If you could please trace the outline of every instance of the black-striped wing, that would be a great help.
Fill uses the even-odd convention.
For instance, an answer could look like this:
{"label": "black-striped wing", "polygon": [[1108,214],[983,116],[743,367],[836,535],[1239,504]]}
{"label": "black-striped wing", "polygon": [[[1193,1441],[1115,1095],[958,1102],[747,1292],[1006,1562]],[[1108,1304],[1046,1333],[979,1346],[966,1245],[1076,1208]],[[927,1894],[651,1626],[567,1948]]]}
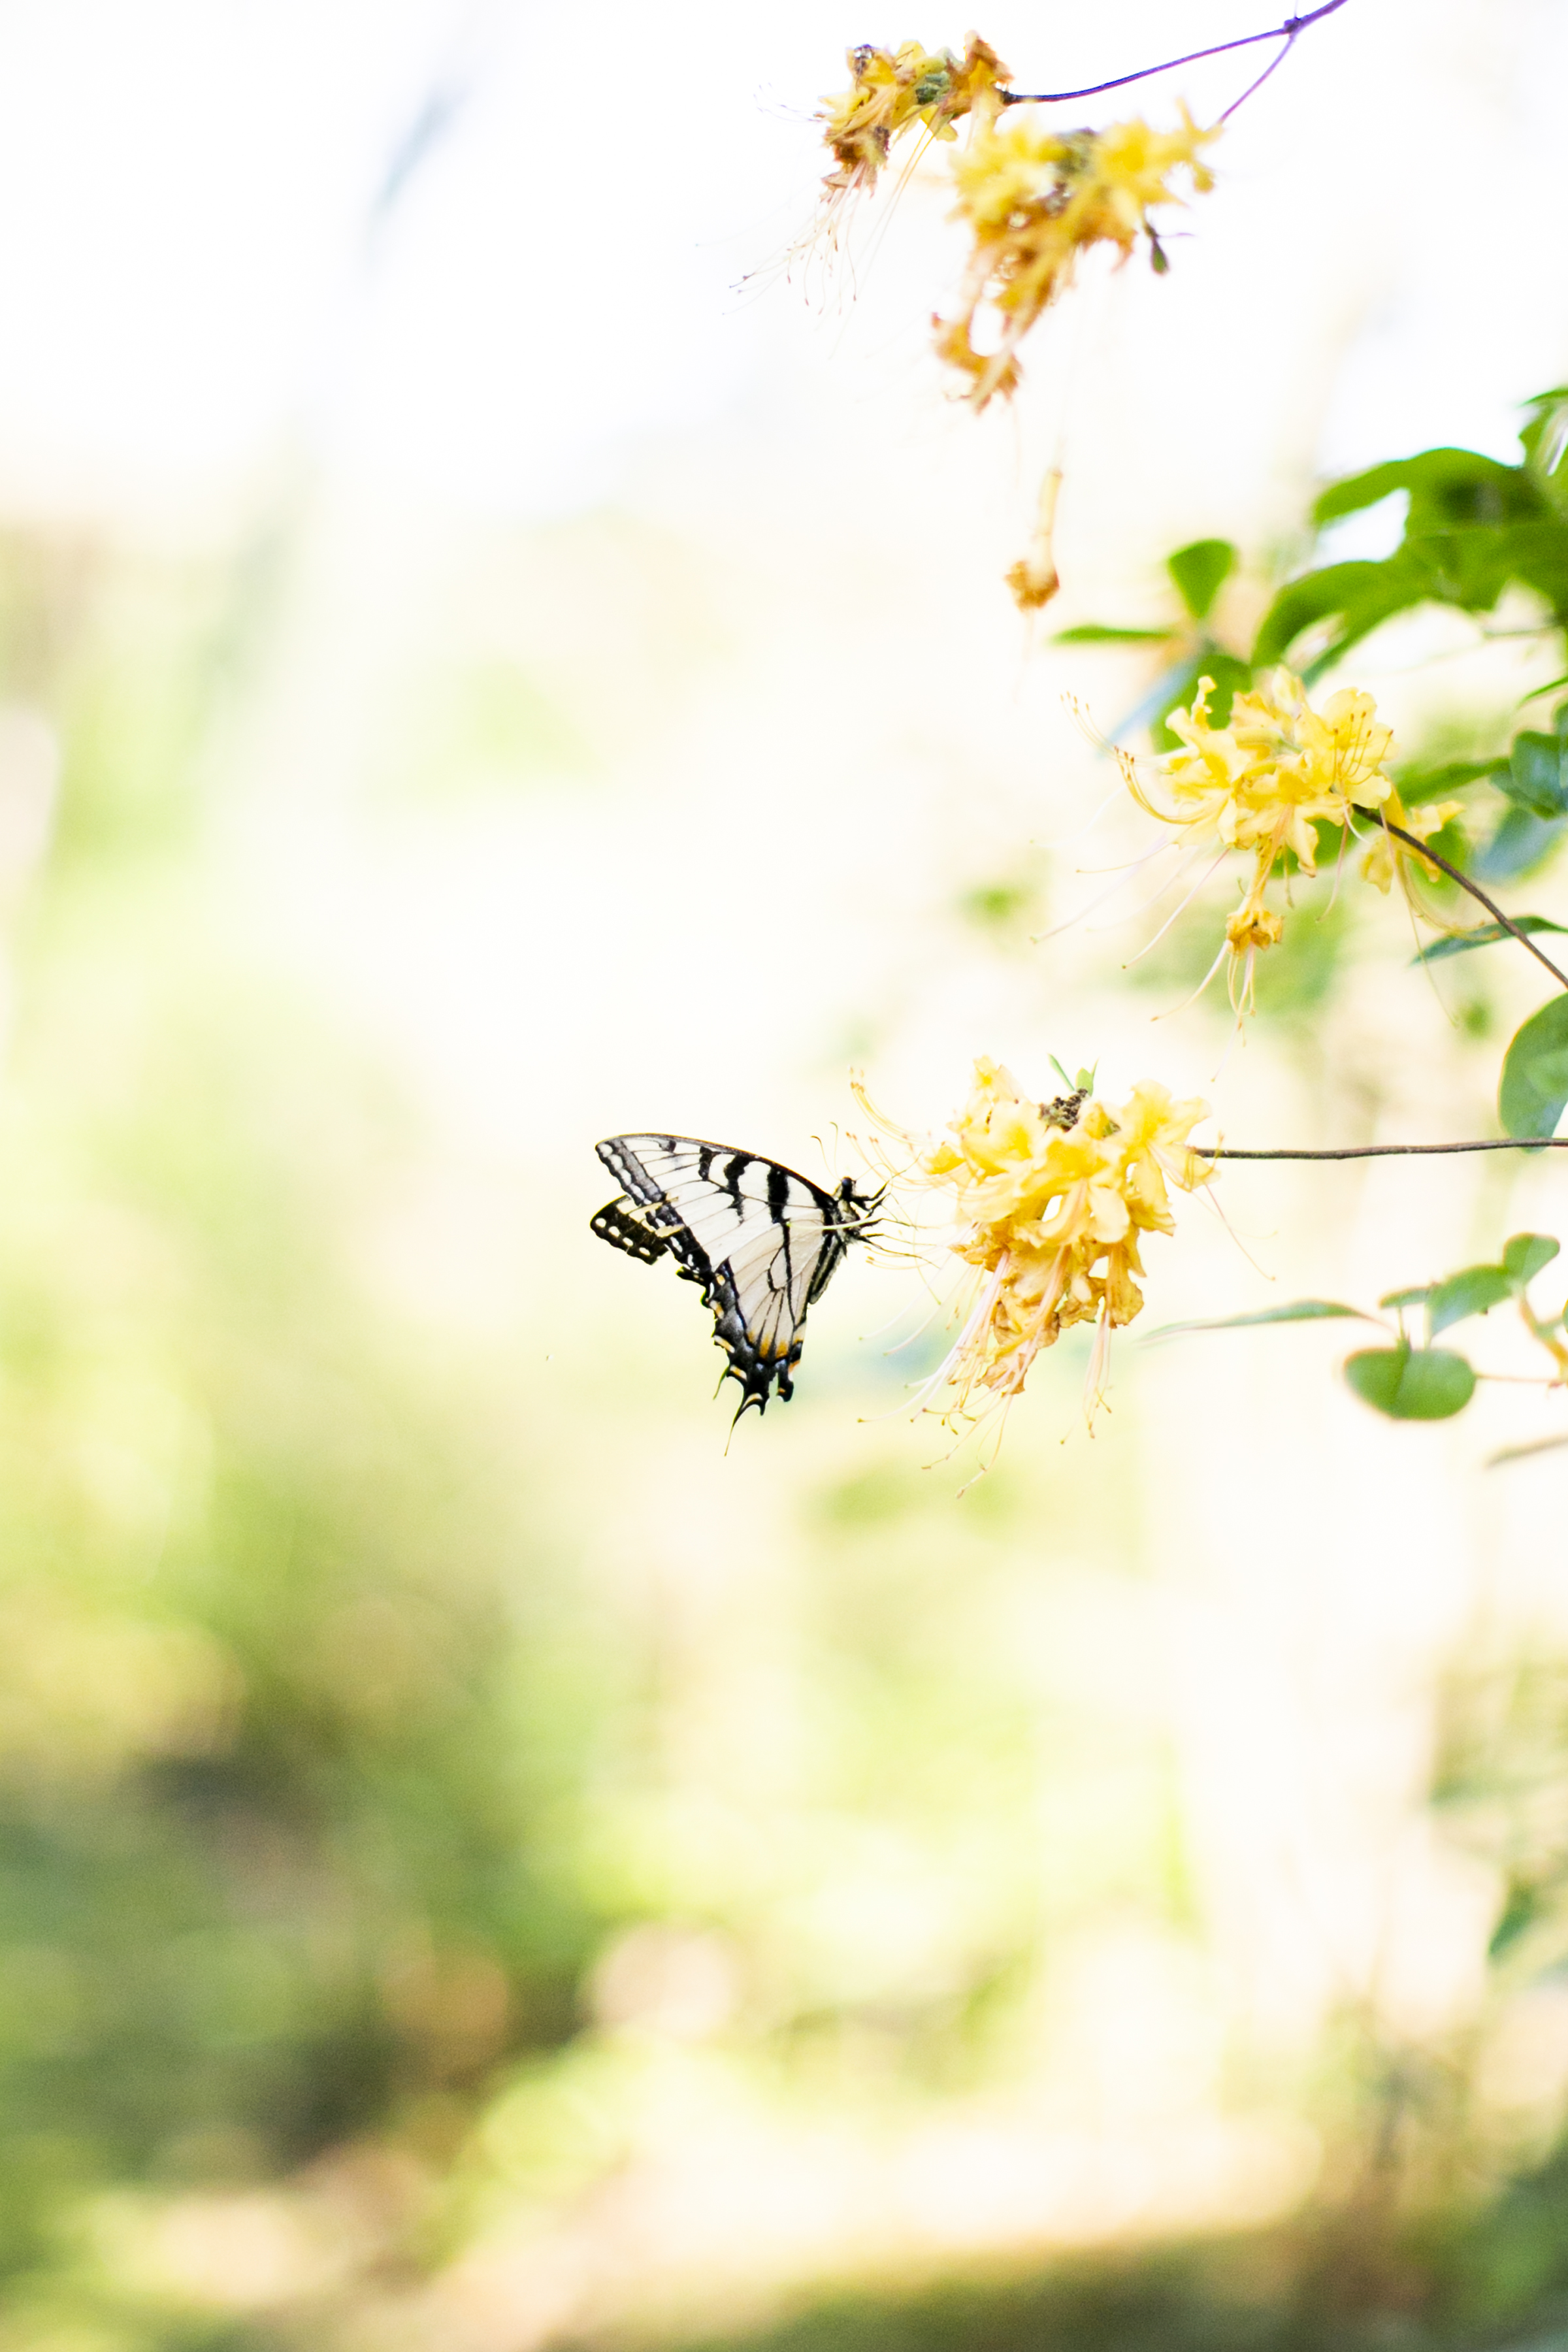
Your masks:
{"label": "black-striped wing", "polygon": [[736,1417],[753,1402],[762,1411],[773,1389],[787,1401],[807,1309],[821,1295],[854,1236],[867,1229],[877,1202],[859,1196],[847,1178],[833,1195],[776,1162],[749,1152],[687,1138],[647,1134],[609,1138],[595,1148],[624,1190],[591,1219],[593,1230],[614,1246],[647,1262],[672,1254],[683,1277],[698,1283],[715,1317],[715,1338],[745,1391]]}

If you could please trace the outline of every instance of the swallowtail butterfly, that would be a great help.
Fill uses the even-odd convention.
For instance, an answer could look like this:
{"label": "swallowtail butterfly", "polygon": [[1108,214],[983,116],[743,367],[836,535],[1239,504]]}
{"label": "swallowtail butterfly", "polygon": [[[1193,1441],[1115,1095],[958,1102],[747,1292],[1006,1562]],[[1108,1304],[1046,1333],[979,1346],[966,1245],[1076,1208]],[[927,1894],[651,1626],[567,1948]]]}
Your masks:
{"label": "swallowtail butterfly", "polygon": [[735,1419],[754,1403],[761,1413],[775,1387],[782,1400],[790,1399],[807,1309],[820,1297],[854,1239],[868,1231],[882,1195],[862,1196],[847,1177],[832,1194],[772,1160],[746,1151],[684,1137],[640,1133],[603,1139],[595,1150],[624,1189],[590,1220],[600,1238],[647,1264],[671,1254],[681,1277],[698,1284],[715,1318],[715,1339],[744,1392]]}

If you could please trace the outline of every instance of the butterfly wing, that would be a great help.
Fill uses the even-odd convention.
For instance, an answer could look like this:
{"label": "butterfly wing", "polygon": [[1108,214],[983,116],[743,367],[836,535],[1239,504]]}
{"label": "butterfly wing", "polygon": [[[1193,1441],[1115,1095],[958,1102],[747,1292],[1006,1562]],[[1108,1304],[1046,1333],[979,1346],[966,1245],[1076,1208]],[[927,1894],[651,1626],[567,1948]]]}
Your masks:
{"label": "butterfly wing", "polygon": [[773,1391],[788,1400],[807,1308],[823,1292],[863,1213],[859,1203],[835,1198],[788,1169],[760,1156],[692,1139],[653,1135],[611,1138],[595,1147],[624,1191],[594,1217],[592,1228],[613,1244],[644,1259],[672,1253],[684,1277],[698,1283],[715,1317],[715,1336],[744,1392],[740,1412],[755,1403],[761,1412]]}
{"label": "butterfly wing", "polygon": [[653,1263],[668,1251],[669,1242],[649,1226],[635,1201],[624,1194],[616,1197],[594,1214],[590,1223],[593,1231],[607,1243],[645,1263]]}

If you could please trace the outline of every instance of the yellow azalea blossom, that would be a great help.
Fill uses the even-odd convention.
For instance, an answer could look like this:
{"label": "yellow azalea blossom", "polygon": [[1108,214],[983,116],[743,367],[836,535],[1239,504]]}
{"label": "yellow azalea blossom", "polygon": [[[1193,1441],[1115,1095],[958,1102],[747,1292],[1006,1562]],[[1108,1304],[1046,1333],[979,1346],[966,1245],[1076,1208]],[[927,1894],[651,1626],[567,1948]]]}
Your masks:
{"label": "yellow azalea blossom", "polygon": [[973,1091],[948,1139],[915,1153],[914,1174],[928,1186],[951,1194],[963,1237],[952,1246],[980,1276],[980,1292],[944,1370],[957,1391],[952,1415],[972,1419],[976,1390],[1003,1404],[1019,1392],[1035,1358],[1073,1324],[1092,1320],[1099,1328],[1089,1381],[1090,1409],[1104,1391],[1104,1349],[1110,1332],[1142,1310],[1140,1235],[1173,1231],[1169,1188],[1190,1191],[1210,1180],[1214,1168],[1186,1146],[1191,1129],[1210,1113],[1202,1100],[1175,1101],[1163,1086],[1144,1080],[1114,1109],[1082,1090],[1047,1104],[1028,1097],[1007,1070],[984,1056],[974,1064]]}
{"label": "yellow azalea blossom", "polygon": [[[979,113],[973,139],[953,167],[959,199],[957,213],[975,240],[953,320],[938,320],[938,353],[969,378],[969,395],[977,408],[1018,382],[1017,346],[1048,305],[1070,282],[1080,251],[1108,242],[1128,255],[1140,234],[1148,235],[1156,268],[1164,268],[1164,255],[1147,217],[1151,206],[1181,200],[1169,183],[1174,170],[1185,169],[1196,192],[1209,190],[1214,180],[1198,150],[1218,135],[1218,126],[1202,131],[1182,107],[1182,129],[1162,133],[1137,119],[1096,132],[1055,131],[1044,109],[1024,105]],[[987,304],[997,320],[995,347],[986,352],[974,345],[976,318]]]}
{"label": "yellow azalea blossom", "polygon": [[836,167],[825,183],[831,202],[872,185],[887,160],[893,139],[916,121],[937,139],[953,140],[953,123],[977,107],[996,106],[995,89],[1009,74],[987,42],[972,34],[962,61],[946,49],[931,52],[911,40],[892,50],[864,44],[848,51],[847,59],[853,79],[850,89],[824,101],[818,114]]}
{"label": "yellow azalea blossom", "polygon": [[[1463,803],[1451,799],[1406,811],[1392,790],[1382,805],[1381,813],[1390,824],[1397,824],[1425,843],[1451,819],[1463,814]],[[1417,863],[1404,845],[1381,829],[1361,861],[1362,876],[1386,895],[1396,874]],[[1437,869],[1423,859],[1419,863],[1424,873],[1436,878]]]}
{"label": "yellow azalea blossom", "polygon": [[1313,710],[1300,679],[1281,667],[1253,691],[1235,694],[1228,726],[1215,729],[1208,719],[1214,680],[1203,677],[1190,710],[1172,713],[1168,723],[1184,746],[1159,762],[1166,798],[1158,802],[1142,788],[1131,759],[1121,754],[1124,775],[1140,803],[1161,820],[1252,855],[1252,880],[1226,927],[1233,962],[1279,942],[1284,919],[1266,903],[1266,887],[1280,856],[1291,852],[1308,875],[1316,873],[1316,819],[1347,827],[1354,810],[1396,812],[1398,803],[1384,766],[1394,751],[1392,731],[1378,720],[1371,696],[1347,689],[1331,694],[1320,711]]}

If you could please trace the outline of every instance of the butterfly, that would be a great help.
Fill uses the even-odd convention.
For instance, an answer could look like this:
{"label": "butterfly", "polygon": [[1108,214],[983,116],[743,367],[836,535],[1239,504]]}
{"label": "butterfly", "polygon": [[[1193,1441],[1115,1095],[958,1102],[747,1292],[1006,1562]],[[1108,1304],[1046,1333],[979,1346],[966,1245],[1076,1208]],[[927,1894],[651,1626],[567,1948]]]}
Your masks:
{"label": "butterfly", "polygon": [[671,1254],[681,1277],[698,1284],[715,1318],[715,1340],[729,1358],[725,1375],[741,1381],[744,1392],[735,1421],[753,1403],[761,1413],[775,1387],[781,1399],[790,1399],[807,1309],[821,1297],[854,1239],[868,1233],[883,1195],[861,1195],[847,1177],[830,1193],[780,1163],[744,1150],[683,1137],[640,1133],[601,1140],[595,1149],[624,1189],[591,1218],[592,1230],[605,1242],[647,1264]]}

